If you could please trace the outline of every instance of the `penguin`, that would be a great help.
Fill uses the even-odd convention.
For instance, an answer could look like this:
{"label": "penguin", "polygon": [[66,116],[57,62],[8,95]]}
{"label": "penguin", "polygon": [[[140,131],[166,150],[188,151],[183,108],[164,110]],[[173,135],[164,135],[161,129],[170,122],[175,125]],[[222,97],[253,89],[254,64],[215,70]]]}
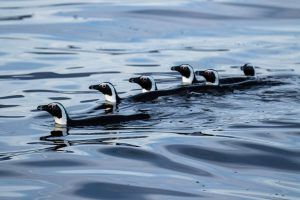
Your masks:
{"label": "penguin", "polygon": [[178,66],[175,66],[171,67],[172,72],[173,71],[176,71],[180,73],[182,77],[182,84],[185,85],[190,85],[196,83],[204,83],[204,81],[197,80],[196,76],[195,75],[194,70],[192,66],[188,64],[182,64]]}
{"label": "penguin", "polygon": [[119,104],[121,101],[121,99],[116,91],[115,87],[109,82],[103,82],[103,83],[96,85],[91,85],[90,84],[89,89],[97,90],[104,94],[105,100],[107,104],[113,104],[111,105]]}
{"label": "penguin", "polygon": [[214,93],[221,94],[229,92],[233,92],[233,86],[232,88],[231,84],[220,84],[220,80],[218,72],[212,69],[206,69],[208,70],[200,71],[196,71],[195,74],[198,75],[202,76],[204,77],[206,81],[201,84],[196,84],[189,86],[189,90],[192,92],[203,93]]}
{"label": "penguin", "polygon": [[254,83],[258,80],[257,76],[255,75],[255,71],[254,66],[249,63],[247,63],[242,66],[239,68],[243,71],[244,75],[245,76],[241,76],[225,78],[220,79],[220,84],[233,84],[241,82],[245,82],[246,81]]}
{"label": "penguin", "polygon": [[255,71],[254,66],[249,63],[247,63],[240,67],[241,70],[243,70],[245,76],[249,76],[252,77],[250,76],[254,77],[255,75]]}
{"label": "penguin", "polygon": [[66,110],[62,104],[57,102],[55,102],[45,105],[39,105],[36,110],[39,110],[46,111],[53,116],[55,123],[56,124],[66,126],[93,126],[110,124],[123,122],[135,120],[142,120],[149,119],[151,115],[143,113],[128,115],[106,115],[87,118],[79,119],[71,119],[68,114]]}
{"label": "penguin", "polygon": [[142,87],[142,93],[153,91],[157,91],[157,86],[155,81],[153,77],[151,76],[141,76],[137,77],[134,77],[129,79],[129,82],[134,83],[136,83]]}
{"label": "penguin", "polygon": [[129,79],[129,82],[134,83],[136,83],[141,86],[142,90],[142,93],[133,96],[130,98],[136,101],[145,101],[154,100],[158,98],[158,97],[175,95],[184,94],[189,92],[189,90],[185,87],[181,87],[181,86],[173,88],[165,89],[158,90],[156,83],[153,77],[151,76],[141,76],[137,77],[134,77]]}
{"label": "penguin", "polygon": [[218,86],[220,83],[219,75],[218,72],[212,69],[206,69],[208,70],[200,71],[196,71],[195,74],[198,75],[203,76],[205,78],[206,82],[204,82],[204,85],[211,85]]}

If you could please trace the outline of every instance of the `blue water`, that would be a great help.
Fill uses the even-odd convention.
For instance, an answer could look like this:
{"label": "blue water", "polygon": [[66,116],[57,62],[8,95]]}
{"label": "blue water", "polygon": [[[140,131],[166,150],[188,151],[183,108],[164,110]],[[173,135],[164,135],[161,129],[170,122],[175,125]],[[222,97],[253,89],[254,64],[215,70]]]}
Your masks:
{"label": "blue water", "polygon": [[[300,2],[295,0],[285,1],[240,1],[236,0],[208,1],[97,1],[93,0],[81,1],[72,0],[18,1],[2,0],[0,4],[0,191],[0,199],[202,199],[300,199],[300,193],[300,44]],[[128,82],[128,78],[142,74],[152,75],[158,81],[158,88],[163,89],[180,85],[180,76],[170,70],[171,66],[187,62],[197,69],[216,68],[222,77],[240,74],[239,66],[248,62],[254,63],[259,77],[271,76],[284,83],[276,86],[258,86],[221,95],[199,94],[165,97],[152,102],[121,105],[119,109],[120,114],[146,110],[152,115],[150,120],[94,127],[64,129],[55,126],[50,115],[36,110],[37,105],[58,101],[64,104],[71,116],[76,117],[78,112],[84,111],[104,101],[100,93],[88,89],[89,85],[110,80],[114,85],[122,98],[141,92],[138,86]]]}

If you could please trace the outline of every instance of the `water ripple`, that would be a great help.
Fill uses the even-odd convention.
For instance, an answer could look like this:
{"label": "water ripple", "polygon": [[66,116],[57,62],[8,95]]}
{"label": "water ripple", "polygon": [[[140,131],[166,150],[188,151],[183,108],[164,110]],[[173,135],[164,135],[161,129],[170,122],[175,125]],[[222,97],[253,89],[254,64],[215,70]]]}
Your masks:
{"label": "water ripple", "polygon": [[152,165],[167,169],[174,170],[179,172],[193,174],[201,176],[211,176],[211,174],[205,171],[173,161],[166,157],[162,155],[156,154],[149,151],[141,150],[143,149],[131,148],[124,147],[120,148],[109,148],[101,149],[100,152],[108,155],[117,157],[124,158],[141,161],[150,163]]}
{"label": "water ripple", "polygon": [[109,199],[132,199],[134,198],[143,200],[144,199],[148,199],[148,195],[157,195],[170,196],[186,198],[187,197],[196,197],[200,198],[201,196],[199,195],[183,192],[158,188],[145,187],[130,185],[126,185],[113,183],[103,182],[89,182],[79,185],[78,189],[74,191],[75,194],[82,197],[87,198],[98,199],[100,195],[102,198]]}
{"label": "water ripple", "polygon": [[213,162],[218,163],[221,165],[229,166],[239,168],[244,168],[263,167],[275,169],[280,170],[288,170],[297,171],[300,167],[300,162],[295,161],[293,158],[288,158],[285,156],[274,154],[274,155],[264,152],[266,151],[261,151],[258,153],[246,153],[240,154],[233,150],[222,150],[222,152],[216,149],[201,148],[201,147],[189,145],[170,145],[166,147],[170,152],[181,155],[186,156],[199,160]]}

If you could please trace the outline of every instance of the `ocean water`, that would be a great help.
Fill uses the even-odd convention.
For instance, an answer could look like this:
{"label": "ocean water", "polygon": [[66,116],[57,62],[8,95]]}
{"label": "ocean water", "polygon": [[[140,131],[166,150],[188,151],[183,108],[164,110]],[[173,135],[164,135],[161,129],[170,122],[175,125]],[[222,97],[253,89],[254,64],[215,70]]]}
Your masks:
{"label": "ocean water", "polygon": [[[300,2],[296,0],[283,1],[233,0],[188,1],[180,0],[170,1],[46,0],[42,1],[26,0],[1,0],[0,5],[0,185],[0,199],[227,199],[300,199],[300,14]],[[125,98],[141,92],[139,86],[128,82],[129,77],[143,74],[152,75],[157,81],[158,88],[164,89],[180,85],[180,75],[170,70],[171,66],[189,62],[196,69],[215,68],[222,77],[240,75],[239,66],[249,62],[256,66],[257,75],[261,77],[271,76],[284,84],[271,86],[258,86],[223,94],[200,94],[176,95],[145,103],[121,104],[117,112],[121,114],[132,113],[142,110],[147,111],[152,117],[148,120],[93,127],[67,128],[55,127],[51,115],[36,110],[37,105],[58,101],[64,104],[71,116],[78,117],[79,113],[103,102],[103,94],[88,89],[89,85],[109,81],[114,84],[121,97]]]}

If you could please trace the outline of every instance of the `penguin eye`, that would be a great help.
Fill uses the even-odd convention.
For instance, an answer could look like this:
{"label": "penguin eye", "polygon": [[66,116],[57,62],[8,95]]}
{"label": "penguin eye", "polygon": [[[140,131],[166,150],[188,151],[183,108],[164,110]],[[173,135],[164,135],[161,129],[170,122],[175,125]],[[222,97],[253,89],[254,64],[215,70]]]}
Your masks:
{"label": "penguin eye", "polygon": [[106,88],[106,85],[104,84],[100,86],[103,88]]}

